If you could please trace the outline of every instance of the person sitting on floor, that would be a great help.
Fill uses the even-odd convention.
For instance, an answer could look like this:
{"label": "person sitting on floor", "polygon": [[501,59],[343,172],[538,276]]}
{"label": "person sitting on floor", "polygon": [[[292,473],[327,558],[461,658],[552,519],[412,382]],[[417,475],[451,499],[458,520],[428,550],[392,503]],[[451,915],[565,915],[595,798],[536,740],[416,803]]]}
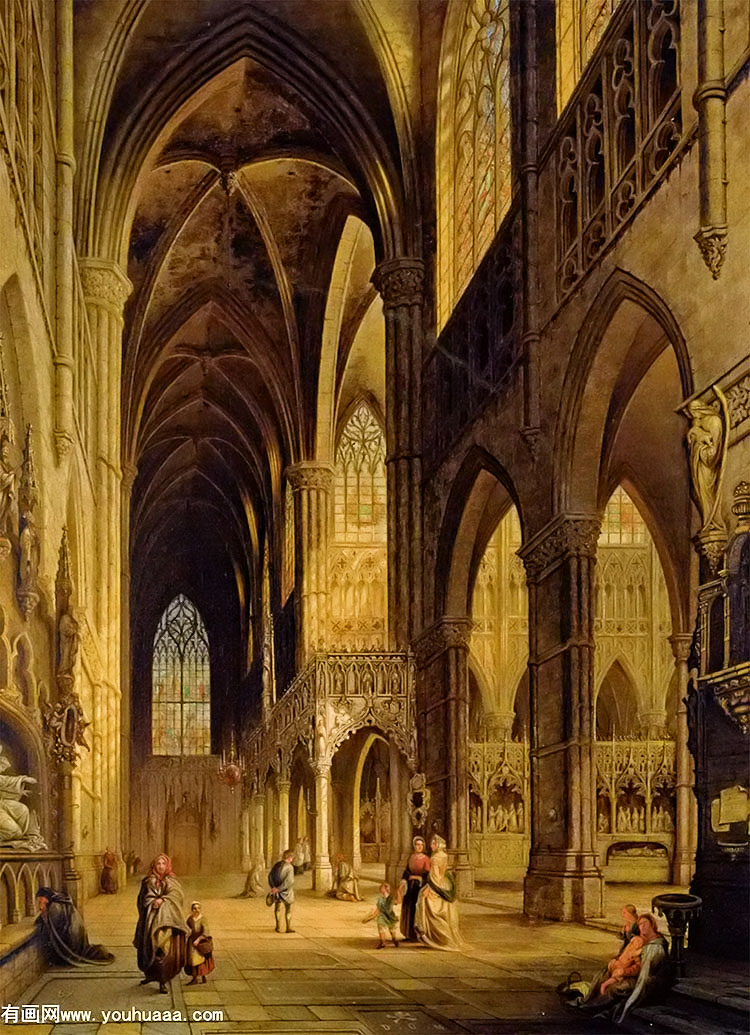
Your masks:
{"label": "person sitting on floor", "polygon": [[114,956],[100,945],[93,945],[89,943],[83,920],[69,895],[43,886],[37,890],[36,899],[39,912],[36,921],[40,931],[45,954],[51,963],[59,965],[79,966],[91,964],[104,965],[113,963]]}
{"label": "person sitting on floor", "polygon": [[345,859],[343,853],[338,853],[336,858],[337,864],[333,876],[333,883],[329,895],[339,900],[356,902],[362,900],[359,891],[359,881],[355,875],[352,867]]}

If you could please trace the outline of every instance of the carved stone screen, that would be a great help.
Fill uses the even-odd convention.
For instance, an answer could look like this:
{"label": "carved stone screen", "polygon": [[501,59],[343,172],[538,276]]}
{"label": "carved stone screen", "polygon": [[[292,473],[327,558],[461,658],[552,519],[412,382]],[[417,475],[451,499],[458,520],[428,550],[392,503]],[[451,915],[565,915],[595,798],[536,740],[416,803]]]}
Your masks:
{"label": "carved stone screen", "polygon": [[204,624],[196,607],[186,596],[179,594],[167,607],[159,623],[154,640],[152,668],[152,751],[154,755],[204,755],[210,753],[210,667],[208,638]]}

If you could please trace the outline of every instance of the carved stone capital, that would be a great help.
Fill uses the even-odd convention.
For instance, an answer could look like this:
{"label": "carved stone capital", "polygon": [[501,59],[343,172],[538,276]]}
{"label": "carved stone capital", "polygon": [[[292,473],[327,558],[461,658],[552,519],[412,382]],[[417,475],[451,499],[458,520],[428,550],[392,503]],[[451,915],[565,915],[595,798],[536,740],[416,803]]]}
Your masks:
{"label": "carved stone capital", "polygon": [[136,478],[138,474],[138,466],[129,462],[125,462],[122,466],[122,483],[123,487],[127,492],[131,491]]}
{"label": "carved stone capital", "polygon": [[703,227],[694,235],[694,239],[697,243],[704,261],[715,280],[719,277],[726,253],[728,231],[726,225],[722,226],[711,226]]}
{"label": "carved stone capital", "polygon": [[333,485],[334,469],[332,465],[315,461],[301,461],[287,468],[286,475],[294,492],[312,489],[319,489],[327,492],[331,491]]}
{"label": "carved stone capital", "polygon": [[600,529],[600,519],[586,515],[563,515],[555,518],[518,551],[526,568],[527,578],[532,581],[539,579],[546,570],[564,557],[573,556],[583,556],[595,559]]}
{"label": "carved stone capital", "polygon": [[676,663],[686,663],[689,657],[693,638],[691,633],[677,633],[669,637],[669,640]]}
{"label": "carved stone capital", "polygon": [[384,308],[419,305],[423,303],[424,265],[421,259],[402,257],[384,261],[374,271],[372,282],[382,297]]}
{"label": "carved stone capital", "polygon": [[132,283],[115,262],[96,258],[84,258],[79,260],[79,269],[82,287],[86,302],[108,306],[121,314],[123,307],[133,288]]}
{"label": "carved stone capital", "polygon": [[418,668],[422,669],[435,658],[450,648],[469,649],[469,644],[473,623],[469,617],[443,617],[421,634],[414,642],[414,650]]}

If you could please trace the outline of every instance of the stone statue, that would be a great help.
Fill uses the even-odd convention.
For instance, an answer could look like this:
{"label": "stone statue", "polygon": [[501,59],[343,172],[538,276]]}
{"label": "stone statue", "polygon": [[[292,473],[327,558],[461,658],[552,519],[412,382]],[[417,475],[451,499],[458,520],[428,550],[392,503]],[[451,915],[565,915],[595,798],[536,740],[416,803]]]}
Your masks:
{"label": "stone statue", "polygon": [[36,814],[20,799],[29,793],[26,784],[34,784],[37,780],[27,775],[8,775],[6,771],[10,768],[11,763],[0,744],[0,848],[30,851],[39,851],[47,848],[41,836]]}
{"label": "stone statue", "polygon": [[72,676],[76,662],[80,640],[78,623],[67,610],[60,617],[58,628],[59,656],[58,665],[58,676]]}
{"label": "stone statue", "polygon": [[11,539],[16,533],[14,517],[14,511],[16,491],[16,471],[10,460],[10,453],[11,443],[6,434],[0,438],[0,537]]}
{"label": "stone statue", "polygon": [[17,594],[24,613],[27,617],[34,609],[39,600],[38,587],[38,577],[40,546],[38,533],[35,526],[33,516],[29,511],[21,514],[21,529],[19,537],[19,551],[18,587]]}
{"label": "stone statue", "polygon": [[695,400],[686,407],[691,423],[687,433],[693,489],[700,509],[704,529],[712,524],[717,505],[717,496],[722,468],[724,437],[724,427],[721,414],[713,407]]}

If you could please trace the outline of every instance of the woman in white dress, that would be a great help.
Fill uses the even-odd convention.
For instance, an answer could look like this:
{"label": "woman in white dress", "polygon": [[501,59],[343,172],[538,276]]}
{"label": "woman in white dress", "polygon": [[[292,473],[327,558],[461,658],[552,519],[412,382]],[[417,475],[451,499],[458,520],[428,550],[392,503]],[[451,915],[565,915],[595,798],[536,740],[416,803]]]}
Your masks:
{"label": "woman in white dress", "polygon": [[431,853],[430,867],[426,882],[420,892],[415,915],[415,928],[421,941],[433,948],[445,950],[460,951],[467,948],[459,932],[455,885],[452,874],[448,870],[448,859],[445,840],[435,833],[430,840]]}

